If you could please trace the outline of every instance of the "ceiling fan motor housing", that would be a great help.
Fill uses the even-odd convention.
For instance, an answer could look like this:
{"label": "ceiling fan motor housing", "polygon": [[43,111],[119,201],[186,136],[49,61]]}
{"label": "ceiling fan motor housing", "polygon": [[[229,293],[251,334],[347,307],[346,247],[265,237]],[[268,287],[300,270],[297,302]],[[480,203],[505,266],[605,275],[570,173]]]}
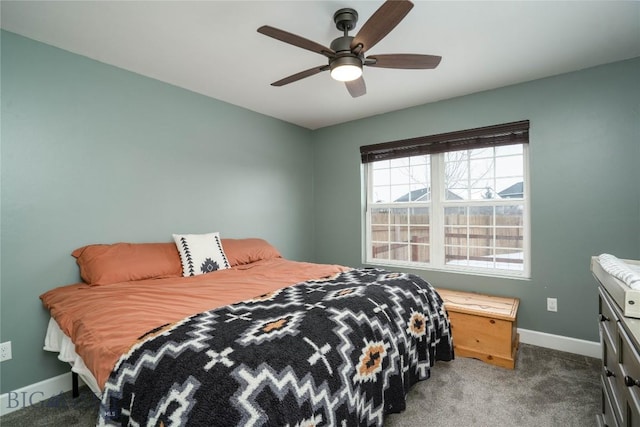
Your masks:
{"label": "ceiling fan motor housing", "polygon": [[329,59],[329,64],[332,71],[337,67],[346,66],[352,66],[362,68],[363,64],[363,59],[362,55],[357,55],[350,51],[350,47],[353,37],[349,36],[344,36],[333,40],[330,46],[332,50],[336,52],[336,54],[334,58]]}
{"label": "ceiling fan motor housing", "polygon": [[358,14],[354,9],[348,8],[343,8],[335,12],[333,19],[337,29],[341,31],[349,31],[355,28],[358,18]]}
{"label": "ceiling fan motor housing", "polygon": [[335,68],[345,66],[352,66],[362,68],[362,60],[354,55],[347,55],[343,56],[339,56],[331,60],[330,61],[330,69],[333,71]]}
{"label": "ceiling fan motor housing", "polygon": [[351,52],[350,46],[352,41],[354,37],[348,36],[344,36],[335,39],[331,42],[330,47],[333,51],[337,53],[346,52]]}

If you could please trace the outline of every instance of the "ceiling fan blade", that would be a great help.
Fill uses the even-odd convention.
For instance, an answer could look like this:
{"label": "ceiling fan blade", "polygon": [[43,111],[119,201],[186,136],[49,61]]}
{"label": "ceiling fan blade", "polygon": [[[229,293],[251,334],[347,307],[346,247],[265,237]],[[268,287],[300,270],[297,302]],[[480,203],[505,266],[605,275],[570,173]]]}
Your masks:
{"label": "ceiling fan blade", "polygon": [[366,58],[367,61],[371,59],[376,61],[372,63],[365,62],[365,65],[373,67],[404,69],[432,69],[437,67],[442,59],[441,56],[413,54],[383,54],[381,55],[373,55]]}
{"label": "ceiling fan blade", "polygon": [[366,86],[363,78],[361,77],[355,80],[345,82],[345,86],[353,98],[355,98],[366,94]]}
{"label": "ceiling fan blade", "polygon": [[354,38],[350,46],[352,51],[356,50],[360,44],[362,48],[356,52],[367,51],[381,40],[392,30],[397,26],[413,7],[413,3],[407,0],[387,0],[365,23]]}
{"label": "ceiling fan blade", "polygon": [[329,65],[322,65],[324,66],[315,67],[292,75],[270,84],[273,86],[282,86],[300,80],[304,78],[309,77],[318,73],[329,69]]}
{"label": "ceiling fan blade", "polygon": [[335,53],[332,49],[297,35],[269,26],[264,25],[257,29],[258,32],[276,39],[289,44],[323,55],[329,58],[335,57]]}

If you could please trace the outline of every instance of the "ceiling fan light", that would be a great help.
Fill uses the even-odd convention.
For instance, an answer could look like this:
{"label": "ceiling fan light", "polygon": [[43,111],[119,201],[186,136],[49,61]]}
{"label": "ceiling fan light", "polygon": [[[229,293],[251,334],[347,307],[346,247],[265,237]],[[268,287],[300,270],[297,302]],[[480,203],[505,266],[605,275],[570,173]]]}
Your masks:
{"label": "ceiling fan light", "polygon": [[332,61],[330,74],[333,79],[344,82],[358,79],[362,74],[362,62],[357,57],[347,56],[339,57]]}

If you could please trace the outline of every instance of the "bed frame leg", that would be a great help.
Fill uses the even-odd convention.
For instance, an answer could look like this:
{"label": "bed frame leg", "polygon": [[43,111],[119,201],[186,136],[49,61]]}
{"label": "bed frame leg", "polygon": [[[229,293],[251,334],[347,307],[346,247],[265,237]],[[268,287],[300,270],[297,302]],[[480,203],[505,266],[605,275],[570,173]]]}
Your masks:
{"label": "bed frame leg", "polygon": [[78,375],[76,372],[72,372],[72,397],[75,398],[79,397],[79,390]]}

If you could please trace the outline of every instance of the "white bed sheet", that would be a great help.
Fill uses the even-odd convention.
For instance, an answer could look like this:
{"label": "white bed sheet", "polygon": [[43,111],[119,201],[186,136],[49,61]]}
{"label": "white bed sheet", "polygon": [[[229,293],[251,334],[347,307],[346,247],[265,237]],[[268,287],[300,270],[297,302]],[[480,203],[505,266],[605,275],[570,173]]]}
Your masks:
{"label": "white bed sheet", "polygon": [[75,345],[72,341],[60,328],[56,321],[52,318],[50,318],[45,338],[44,350],[58,353],[58,359],[71,365],[71,371],[77,373],[82,380],[98,398],[101,398],[102,393],[94,376],[86,366],[83,360],[75,351]]}

